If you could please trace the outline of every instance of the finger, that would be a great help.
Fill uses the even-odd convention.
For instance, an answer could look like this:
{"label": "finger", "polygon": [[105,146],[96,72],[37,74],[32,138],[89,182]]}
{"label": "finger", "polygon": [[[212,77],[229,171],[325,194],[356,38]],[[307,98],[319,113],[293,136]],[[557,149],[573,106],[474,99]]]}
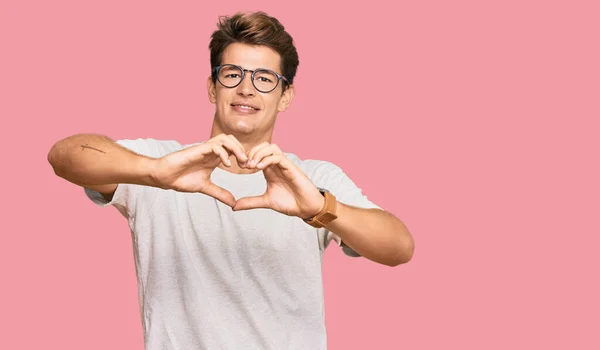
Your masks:
{"label": "finger", "polygon": [[251,160],[253,159],[255,154],[260,150],[271,145],[267,142],[264,142],[256,146],[251,149],[248,155],[248,159]]}
{"label": "finger", "polygon": [[231,135],[229,136],[224,138],[224,147],[228,148],[235,156],[239,162],[246,162],[247,160],[247,156],[245,151],[241,143]]}
{"label": "finger", "polygon": [[228,191],[218,186],[211,182],[208,183],[208,184],[201,192],[206,194],[212,197],[233,208],[236,204],[236,201],[233,195]]}
{"label": "finger", "polygon": [[201,161],[205,156],[214,154],[218,156],[225,165],[230,166],[231,162],[228,161],[229,157],[227,150],[220,146],[219,142],[212,141],[208,142],[208,141],[198,145],[192,146],[183,150],[179,151],[185,158],[188,162],[193,163],[197,161]]}
{"label": "finger", "polygon": [[229,134],[231,135],[226,135],[235,142],[243,152],[245,156],[246,155],[247,156],[244,148],[240,141],[233,135]]}
{"label": "finger", "polygon": [[220,157],[220,158],[225,165],[229,167],[232,165],[230,160],[229,159],[229,155],[225,149],[223,147],[213,143],[212,147],[213,153]]}
{"label": "finger", "polygon": [[256,166],[257,168],[262,170],[269,166],[274,165],[278,165],[280,168],[285,169],[289,169],[291,164],[285,155],[281,154],[275,154],[277,155],[272,155],[265,158],[260,161]]}
{"label": "finger", "polygon": [[181,150],[178,152],[186,152],[191,158],[189,159],[193,159],[195,160],[199,158],[200,157],[213,153],[212,144],[207,142],[204,142],[204,143],[197,145],[192,146]]}
{"label": "finger", "polygon": [[238,199],[233,209],[234,211],[245,210],[249,209],[264,208],[269,209],[270,206],[267,200],[264,196],[256,196],[252,197],[245,197]]}
{"label": "finger", "polygon": [[274,144],[270,144],[269,146],[261,149],[257,152],[256,153],[252,159],[251,157],[251,165],[254,166],[259,163],[262,159],[272,155],[280,155],[284,153],[279,149],[279,147],[278,146]]}
{"label": "finger", "polygon": [[223,135],[215,139],[215,142],[219,144],[225,148],[233,154],[239,162],[244,163],[247,161],[247,156],[243,147],[239,141],[232,136],[231,137]]}

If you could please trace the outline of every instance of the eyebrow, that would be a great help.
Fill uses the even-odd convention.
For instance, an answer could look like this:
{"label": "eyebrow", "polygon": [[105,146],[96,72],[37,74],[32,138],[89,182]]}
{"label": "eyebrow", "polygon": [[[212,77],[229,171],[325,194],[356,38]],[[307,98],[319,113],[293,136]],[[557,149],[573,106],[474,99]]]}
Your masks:
{"label": "eyebrow", "polygon": [[[283,74],[278,72],[277,70],[270,68],[261,67],[253,69],[249,69],[244,67],[243,66],[231,63],[224,63],[221,65],[228,65],[226,64],[235,65],[241,67],[242,69],[254,71],[260,69],[268,70],[274,72],[283,76]],[[233,68],[231,67],[227,67],[228,69]]]}

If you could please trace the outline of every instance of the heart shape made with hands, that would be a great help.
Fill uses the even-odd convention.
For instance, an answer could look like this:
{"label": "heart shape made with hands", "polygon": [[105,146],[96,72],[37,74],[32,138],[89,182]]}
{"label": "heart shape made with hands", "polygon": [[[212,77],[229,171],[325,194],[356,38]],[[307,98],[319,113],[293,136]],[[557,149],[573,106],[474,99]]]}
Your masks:
{"label": "heart shape made with hands", "polygon": [[[241,168],[262,170],[267,183],[267,187],[264,193],[258,196],[244,197],[235,200],[234,196],[227,190],[216,185],[211,182],[209,195],[229,206],[235,211],[259,208],[271,209],[290,216],[297,216],[303,218],[309,218],[320,212],[324,204],[324,198],[318,189],[298,167],[290,161],[280,149],[274,144],[264,143],[253,148],[246,156],[248,160],[245,162],[237,158],[236,154],[230,153],[237,160]],[[222,163],[227,167],[232,166],[231,161]]]}

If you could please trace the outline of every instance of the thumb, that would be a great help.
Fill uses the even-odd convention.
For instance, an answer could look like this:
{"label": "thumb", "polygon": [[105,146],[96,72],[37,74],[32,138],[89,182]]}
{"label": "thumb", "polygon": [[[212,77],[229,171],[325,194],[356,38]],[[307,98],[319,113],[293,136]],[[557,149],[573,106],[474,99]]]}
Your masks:
{"label": "thumb", "polygon": [[265,196],[261,196],[245,197],[238,199],[233,209],[235,211],[251,209],[260,208],[265,208],[269,210],[270,206]]}
{"label": "thumb", "polygon": [[218,186],[211,182],[209,182],[205,189],[204,188],[202,192],[210,196],[211,196],[225,204],[233,208],[236,204],[236,201],[233,195],[228,191]]}

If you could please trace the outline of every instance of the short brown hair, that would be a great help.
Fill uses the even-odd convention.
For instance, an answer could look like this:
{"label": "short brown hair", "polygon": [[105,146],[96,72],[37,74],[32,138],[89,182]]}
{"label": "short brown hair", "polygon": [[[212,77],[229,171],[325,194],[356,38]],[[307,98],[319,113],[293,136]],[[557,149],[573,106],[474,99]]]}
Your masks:
{"label": "short brown hair", "polygon": [[[211,71],[217,66],[221,64],[223,53],[228,45],[234,43],[240,43],[252,45],[261,45],[269,47],[278,53],[281,58],[281,68],[282,73],[287,79],[290,85],[292,84],[299,64],[298,54],[293,42],[293,38],[285,30],[284,26],[275,18],[261,11],[250,13],[237,13],[232,16],[221,16],[217,25],[218,29],[212,34],[209,46],[210,51]],[[213,74],[213,81],[217,78]]]}

